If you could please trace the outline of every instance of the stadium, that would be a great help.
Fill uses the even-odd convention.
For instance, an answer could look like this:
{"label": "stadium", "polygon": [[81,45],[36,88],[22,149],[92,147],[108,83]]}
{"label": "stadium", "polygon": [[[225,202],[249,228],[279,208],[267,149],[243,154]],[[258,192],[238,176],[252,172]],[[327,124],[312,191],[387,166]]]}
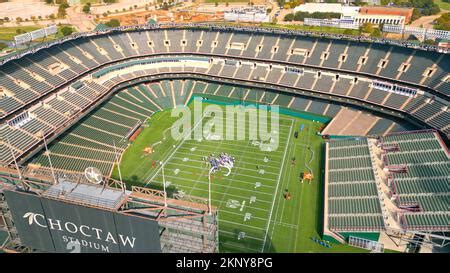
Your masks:
{"label": "stadium", "polygon": [[[325,252],[435,252],[447,247],[450,229],[448,203],[450,113],[448,96],[450,92],[450,56],[433,46],[421,46],[381,39],[251,27],[234,27],[204,24],[151,24],[91,31],[40,44],[0,60],[0,240],[0,248],[6,252],[165,252]],[[261,150],[257,143],[246,140],[233,141],[208,139],[174,140],[167,136],[176,119],[171,114],[172,109],[186,107],[192,109],[197,102],[218,107],[255,105],[268,110],[279,105],[279,146],[277,150]],[[220,171],[209,176],[202,158],[211,154],[231,155],[235,163],[229,176]]]}

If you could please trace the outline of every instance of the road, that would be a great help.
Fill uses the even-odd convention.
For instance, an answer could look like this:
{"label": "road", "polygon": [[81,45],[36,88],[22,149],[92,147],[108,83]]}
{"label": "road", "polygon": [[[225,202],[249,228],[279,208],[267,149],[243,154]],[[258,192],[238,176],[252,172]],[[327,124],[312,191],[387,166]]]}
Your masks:
{"label": "road", "polygon": [[86,14],[81,11],[81,6],[71,6],[66,10],[67,12],[67,19],[66,19],[68,23],[76,27],[81,32],[93,30],[95,28],[96,24],[93,19],[94,19],[94,15]]}

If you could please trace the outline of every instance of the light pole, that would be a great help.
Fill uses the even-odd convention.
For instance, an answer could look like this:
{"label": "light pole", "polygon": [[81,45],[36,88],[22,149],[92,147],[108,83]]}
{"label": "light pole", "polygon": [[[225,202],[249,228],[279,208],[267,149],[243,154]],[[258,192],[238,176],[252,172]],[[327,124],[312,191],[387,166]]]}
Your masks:
{"label": "light pole", "polygon": [[214,168],[213,166],[209,171],[208,176],[208,208],[209,214],[210,216],[212,212],[210,211],[212,210],[211,207],[211,174]]}
{"label": "light pole", "polygon": [[55,175],[52,162],[50,158],[50,153],[48,149],[46,141],[45,136],[43,136],[43,140],[47,156],[49,164],[54,181],[54,184],[57,184],[58,182]]}
{"label": "light pole", "polygon": [[161,160],[160,162],[162,172],[163,182],[164,201],[164,205],[167,209],[167,199],[166,184],[164,172],[164,164]]}

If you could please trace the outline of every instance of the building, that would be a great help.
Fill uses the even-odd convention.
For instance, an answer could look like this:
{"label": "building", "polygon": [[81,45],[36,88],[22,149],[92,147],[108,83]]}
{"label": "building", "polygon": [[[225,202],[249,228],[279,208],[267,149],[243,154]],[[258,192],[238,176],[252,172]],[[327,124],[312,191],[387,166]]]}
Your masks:
{"label": "building", "polygon": [[404,16],[389,15],[373,14],[365,14],[359,13],[352,19],[354,19],[356,23],[362,24],[366,23],[377,24],[388,24],[404,26],[406,24],[406,20]]}
{"label": "building", "polygon": [[248,22],[259,22],[257,23],[266,22],[270,22],[270,17],[265,8],[263,7],[254,7],[250,8],[234,8],[230,10],[224,12],[224,19],[225,21]]}
{"label": "building", "polygon": [[339,3],[306,3],[298,6],[294,8],[294,12],[306,12],[310,13],[319,12],[324,12],[322,13],[329,12],[340,13],[344,16],[348,16],[352,15],[357,14],[360,8],[359,7],[347,6],[343,5]]}
{"label": "building", "polygon": [[413,9],[411,8],[400,8],[388,7],[390,8],[384,7],[361,7],[359,11],[360,16],[366,16],[369,18],[374,18],[378,17],[382,18],[382,16],[393,16],[404,17],[404,24],[408,24],[411,20]]}
{"label": "building", "polygon": [[359,24],[369,23],[376,24],[388,24],[404,26],[406,24],[410,22],[412,14],[412,9],[398,8],[372,7],[364,7],[348,6],[338,3],[326,4],[328,3],[305,3],[294,8],[294,12],[306,12],[310,13],[319,12],[329,12],[340,13],[342,19]]}

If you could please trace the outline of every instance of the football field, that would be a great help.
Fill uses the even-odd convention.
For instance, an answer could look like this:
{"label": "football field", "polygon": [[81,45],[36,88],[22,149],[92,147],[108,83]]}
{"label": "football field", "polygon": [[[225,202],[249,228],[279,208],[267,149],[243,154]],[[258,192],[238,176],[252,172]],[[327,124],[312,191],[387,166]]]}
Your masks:
{"label": "football field", "polygon": [[[235,158],[234,165],[228,177],[224,168],[210,176],[212,205],[219,209],[219,252],[318,252],[351,251],[358,250],[341,245],[326,248],[314,242],[311,238],[318,238],[322,220],[321,174],[320,170],[322,138],[315,133],[323,124],[313,121],[285,115],[280,115],[278,128],[270,128],[270,120],[267,127],[278,132],[278,148],[271,151],[261,149],[262,142],[257,140],[214,140],[213,135],[202,139],[174,140],[170,134],[170,129],[176,118],[172,119],[170,109],[153,115],[148,121],[148,127],[144,129],[124,154],[121,163],[122,175],[128,186],[135,185],[161,189],[164,181],[168,190],[204,198],[208,198],[208,175],[211,166],[202,158],[225,153]],[[312,172],[314,176],[312,181],[302,181],[301,176],[304,171]],[[209,118],[202,118],[201,124],[193,124],[193,128],[208,123]],[[147,154],[142,152],[147,147],[152,147],[152,154]],[[163,169],[160,164],[153,166],[154,160],[163,162]],[[291,197],[288,199],[284,198],[287,191]],[[117,169],[113,175],[117,179]],[[293,137],[297,130],[298,138]]]}

